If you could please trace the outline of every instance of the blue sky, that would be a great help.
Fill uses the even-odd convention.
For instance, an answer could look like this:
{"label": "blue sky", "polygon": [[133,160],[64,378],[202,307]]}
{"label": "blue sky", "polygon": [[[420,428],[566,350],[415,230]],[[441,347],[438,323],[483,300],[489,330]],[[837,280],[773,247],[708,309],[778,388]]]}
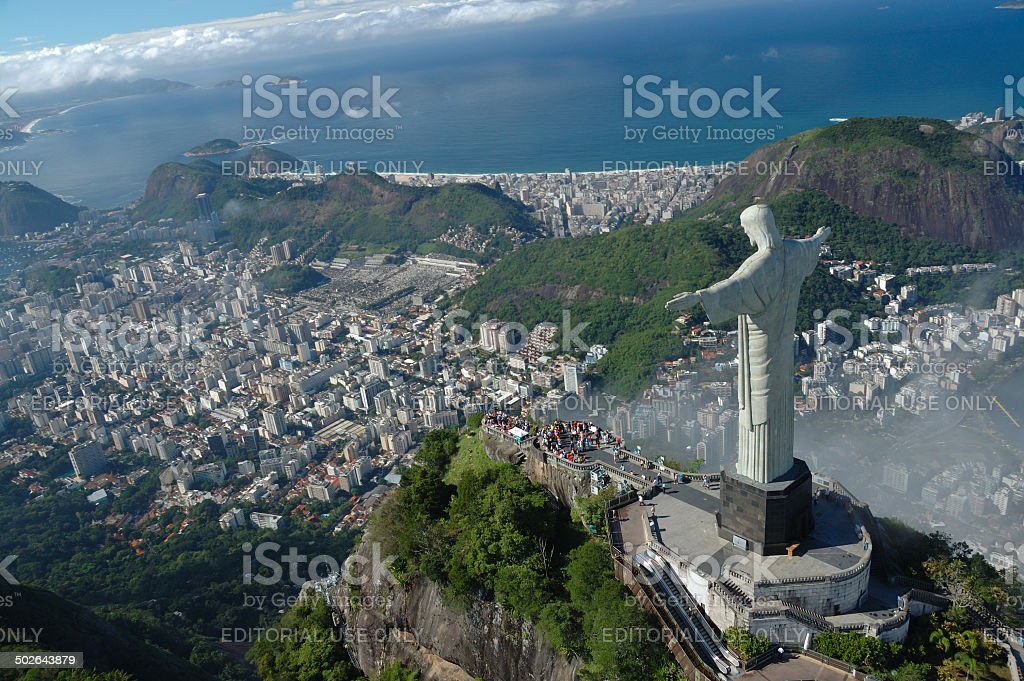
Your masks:
{"label": "blue sky", "polygon": [[284,0],[46,0],[42,2],[26,2],[22,0],[0,0],[0,52],[13,52],[59,44],[71,44],[97,40],[114,33],[126,33],[155,28],[252,15],[276,10],[286,11],[291,9],[291,2]]}

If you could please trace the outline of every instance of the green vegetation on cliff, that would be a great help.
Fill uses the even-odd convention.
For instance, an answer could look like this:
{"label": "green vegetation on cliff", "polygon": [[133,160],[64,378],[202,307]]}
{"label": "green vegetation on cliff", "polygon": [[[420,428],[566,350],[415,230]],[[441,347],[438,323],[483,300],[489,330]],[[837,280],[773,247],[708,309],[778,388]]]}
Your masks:
{"label": "green vegetation on cliff", "polygon": [[995,254],[955,243],[946,242],[926,236],[909,238],[899,226],[875,218],[865,217],[838,203],[821,191],[809,190],[784,195],[769,201],[781,232],[787,227],[798,236],[802,230],[810,232],[820,226],[830,226],[832,231],[827,242],[835,258],[848,260],[871,259],[879,263],[890,263],[894,269],[901,270],[911,267],[969,262],[998,257]]}
{"label": "green vegetation on cliff", "polygon": [[818,128],[789,139],[800,144],[814,143],[823,150],[832,149],[847,154],[863,154],[876,151],[889,153],[898,148],[918,149],[925,159],[947,168],[975,172],[983,172],[985,159],[969,146],[973,139],[969,134],[957,130],[946,121],[906,117],[891,117],[863,118],[857,117],[840,124]]}
{"label": "green vegetation on cliff", "polygon": [[[875,260],[875,270],[897,274],[896,287],[911,284],[917,287],[919,304],[933,304],[957,301],[992,308],[997,294],[1024,286],[1024,253],[1016,250],[988,251],[924,236],[909,238],[900,226],[874,218],[862,216],[832,200],[824,192],[810,190],[786,194],[770,201],[779,225],[805,224],[809,226],[830,225],[833,230],[828,242],[834,258],[846,260]],[[1000,268],[997,272],[948,276],[905,276],[906,268],[936,265],[949,265],[972,262],[995,262]],[[836,308],[834,295],[821,299],[814,297],[822,292],[809,279],[800,295],[804,310],[812,306],[826,311]],[[846,307],[856,313],[870,311],[863,302],[857,307]],[[798,319],[798,325],[808,319],[803,312]]]}
{"label": "green vegetation on cliff", "polygon": [[[528,328],[541,321],[560,323],[567,309],[573,325],[586,324],[579,334],[584,343],[608,345],[609,353],[596,365],[594,378],[604,390],[630,398],[652,382],[655,362],[682,357],[687,350],[673,327],[674,314],[663,310],[664,303],[678,292],[698,289],[727,276],[753,251],[739,225],[740,207],[717,201],[661,224],[628,226],[608,234],[584,238],[534,241],[496,263],[464,294],[460,304],[476,318],[480,315],[521,323]],[[908,279],[903,273],[906,267],[991,261],[1020,270],[1024,260],[1018,253],[991,252],[927,237],[909,238],[900,226],[859,214],[832,199],[820,190],[786,192],[770,199],[780,233],[802,238],[824,224],[833,227],[829,242],[836,259],[874,259],[879,269],[900,274],[899,284],[914,283],[923,303],[949,302],[971,296],[970,302],[991,304],[995,294],[1023,284],[1020,276],[1003,273]],[[836,279],[820,266],[803,284],[796,330],[811,329],[816,311],[849,310],[856,322],[860,315],[881,315],[881,305],[865,299],[855,285]],[[698,307],[697,321],[704,319]],[[577,354],[586,348],[570,348]]]}
{"label": "green vegetation on cliff", "polygon": [[[289,634],[284,636],[261,637],[246,655],[256,668],[262,681],[366,681],[360,670],[352,662],[346,650],[344,637],[334,621],[331,610],[319,595],[301,599],[274,624],[274,631]],[[397,662],[391,662],[375,677],[375,681],[417,681],[420,676],[419,670],[409,669]]]}
{"label": "green vegetation on cliff", "polygon": [[173,162],[160,165],[149,176],[144,194],[134,211],[135,217],[148,219],[171,218],[181,221],[196,219],[199,212],[194,198],[201,193],[207,193],[213,211],[223,212],[228,203],[262,199],[273,195],[287,187],[288,183],[282,180],[251,179],[224,173],[222,165],[203,159],[199,159],[186,164]]}
{"label": "green vegetation on cliff", "polygon": [[345,650],[344,640],[335,627],[330,611],[322,598],[314,596],[303,600],[289,610],[275,625],[275,631],[286,632],[291,635],[258,639],[246,656],[253,662],[262,681],[284,681],[294,679],[306,681],[353,681],[362,678],[358,669],[351,663]]}
{"label": "green vegetation on cliff", "polygon": [[[534,622],[554,648],[565,654],[579,655],[587,661],[580,673],[585,679],[645,680],[662,678],[675,666],[664,647],[632,636],[627,642],[616,640],[615,632],[638,632],[650,626],[642,610],[628,599],[624,587],[615,580],[608,546],[590,538],[570,521],[569,513],[511,464],[480,465],[475,445],[460,446],[459,435],[451,429],[428,434],[414,464],[403,476],[401,488],[371,520],[371,537],[383,543],[383,552],[398,557],[391,569],[405,579],[419,573],[442,585],[449,598],[456,602],[479,597],[497,602],[518,617]],[[461,471],[454,485],[447,481],[452,470]],[[463,457],[471,458],[470,462],[455,461]]]}

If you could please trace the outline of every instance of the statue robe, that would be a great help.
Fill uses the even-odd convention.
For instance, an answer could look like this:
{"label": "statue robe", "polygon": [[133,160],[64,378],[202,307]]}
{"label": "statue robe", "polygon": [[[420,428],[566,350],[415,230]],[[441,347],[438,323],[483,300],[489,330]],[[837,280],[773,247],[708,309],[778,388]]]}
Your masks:
{"label": "statue robe", "polygon": [[737,473],[762,483],[771,481],[787,472],[793,464],[793,389],[794,329],[800,291],[803,281],[816,268],[821,239],[793,240],[785,239],[778,247],[761,249],[749,258],[727,279],[698,292],[711,323],[719,324],[735,316],[738,320],[738,361],[739,451]]}

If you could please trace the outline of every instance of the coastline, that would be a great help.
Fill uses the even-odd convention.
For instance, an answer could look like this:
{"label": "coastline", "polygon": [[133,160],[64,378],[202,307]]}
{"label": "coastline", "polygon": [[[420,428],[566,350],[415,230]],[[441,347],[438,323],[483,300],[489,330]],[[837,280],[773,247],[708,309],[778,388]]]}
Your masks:
{"label": "coastline", "polygon": [[57,111],[44,114],[32,120],[20,129],[19,131],[26,134],[31,134],[35,127],[42,121],[52,118],[62,116],[72,111],[89,105],[102,103],[124,99],[135,95],[122,95],[122,96],[107,98],[84,102],[80,102]]}
{"label": "coastline", "polygon": [[94,102],[86,102],[73,105],[62,110],[56,112],[45,114],[32,120],[20,129],[20,132],[27,134],[31,134],[36,126],[41,122],[50,118],[61,116],[66,114],[76,109],[87,105]]}
{"label": "coastline", "polygon": [[[700,164],[667,162],[657,167],[641,168],[617,168],[601,170],[570,170],[575,175],[599,176],[604,175],[635,174],[688,171],[693,173],[708,172],[721,172],[738,167],[744,161],[740,160]],[[395,177],[396,181],[403,179],[420,179],[429,177],[451,179],[482,179],[505,175],[510,176],[514,175],[521,176],[564,175],[566,171],[534,171],[524,172],[503,170],[480,173],[465,173],[434,171],[430,172],[419,172],[385,173]],[[345,173],[328,173],[328,175]]]}

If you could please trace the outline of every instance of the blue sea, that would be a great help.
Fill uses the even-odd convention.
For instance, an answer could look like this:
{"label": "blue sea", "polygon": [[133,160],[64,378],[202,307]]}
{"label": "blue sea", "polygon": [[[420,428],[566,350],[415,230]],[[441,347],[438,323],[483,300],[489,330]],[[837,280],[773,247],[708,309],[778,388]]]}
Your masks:
{"label": "blue sea", "polygon": [[[39,176],[0,178],[26,179],[73,202],[103,209],[138,199],[151,169],[164,161],[188,161],[182,154],[191,147],[218,136],[242,142],[246,127],[306,136],[277,143],[276,148],[335,170],[352,161],[364,161],[370,169],[468,173],[597,170],[658,162],[682,164],[740,160],[764,143],[829,123],[830,118],[903,114],[954,119],[971,110],[991,113],[1004,102],[1004,76],[1024,76],[1020,39],[1024,32],[1024,11],[994,9],[998,1],[855,1],[746,3],[726,0],[573,19],[387,40],[369,39],[355,51],[303,45],[305,56],[163,75],[199,85],[194,89],[166,94],[122,98],[83,106],[40,122],[41,133],[19,148],[0,153],[0,165],[12,160],[43,161]],[[214,87],[220,80],[238,80],[245,74],[300,78],[308,89],[370,87],[372,76],[379,76],[383,88],[399,88],[390,102],[401,117],[302,119],[283,114],[271,120],[243,118],[241,85]],[[624,78],[647,75],[690,89],[708,88],[719,96],[733,88],[753,89],[756,76],[765,90],[779,89],[769,100],[779,116],[675,116],[667,109],[655,119],[624,116]],[[386,140],[325,140],[327,130],[380,128]],[[651,106],[634,93],[634,105]],[[647,129],[643,142],[636,138],[640,128]],[[723,139],[708,139],[709,127]]]}

